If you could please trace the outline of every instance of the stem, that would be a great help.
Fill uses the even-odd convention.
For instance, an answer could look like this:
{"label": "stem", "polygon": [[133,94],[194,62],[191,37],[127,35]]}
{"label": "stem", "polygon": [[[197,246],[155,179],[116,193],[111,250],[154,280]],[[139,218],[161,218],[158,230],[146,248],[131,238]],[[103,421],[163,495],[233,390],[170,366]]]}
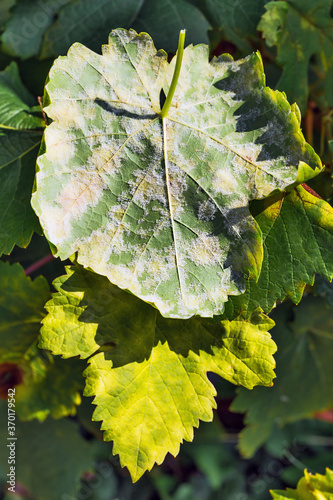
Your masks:
{"label": "stem", "polygon": [[166,117],[170,107],[172,99],[174,95],[175,91],[177,85],[180,72],[183,56],[186,29],[180,31],[179,38],[176,63],[172,80],[169,91],[162,109],[160,115],[162,119]]}
{"label": "stem", "polygon": [[33,264],[27,268],[26,267],[25,272],[26,276],[28,276],[46,264],[54,259],[54,256],[50,253],[37,261]]}

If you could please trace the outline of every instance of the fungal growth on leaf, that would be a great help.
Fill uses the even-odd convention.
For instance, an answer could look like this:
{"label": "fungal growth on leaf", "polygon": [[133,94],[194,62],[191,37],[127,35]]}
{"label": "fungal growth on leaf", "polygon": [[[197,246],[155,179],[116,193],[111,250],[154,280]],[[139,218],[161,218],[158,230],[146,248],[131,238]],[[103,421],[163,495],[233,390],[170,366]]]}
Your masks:
{"label": "fungal growth on leaf", "polygon": [[222,313],[228,296],[243,293],[245,277],[259,277],[262,259],[261,230],[249,211],[249,202],[292,187],[316,175],[321,169],[320,160],[304,139],[299,124],[298,106],[289,104],[284,94],[266,87],[260,54],[256,53],[236,62],[228,54],[209,60],[209,50],[207,45],[190,46],[185,49],[175,92],[167,110],[161,110],[160,99],[162,89],[168,97],[177,57],[169,65],[165,51],[156,51],[152,40],[146,33],[117,29],[112,32],[100,56],[77,42],[70,49],[67,56],[58,58],[51,69],[44,99],[45,111],[52,121],[45,131],[45,152],[39,157],[36,187],[32,202],[48,240],[56,247],[58,256],[64,259],[76,252],[79,264],[109,278],[111,282],[156,306],[165,317],[188,318],[196,314],[207,318]]}

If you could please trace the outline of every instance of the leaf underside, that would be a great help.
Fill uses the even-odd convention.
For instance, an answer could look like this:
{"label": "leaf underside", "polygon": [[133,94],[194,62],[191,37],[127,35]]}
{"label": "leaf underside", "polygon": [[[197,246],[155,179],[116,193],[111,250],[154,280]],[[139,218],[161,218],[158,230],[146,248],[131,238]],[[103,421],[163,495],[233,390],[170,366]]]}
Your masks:
{"label": "leaf underside", "polygon": [[259,276],[262,258],[261,231],[247,208],[250,200],[265,197],[274,191],[283,190],[316,174],[320,169],[320,161],[301,134],[297,107],[290,106],[283,95],[264,86],[264,76],[260,57],[257,53],[237,62],[226,55],[208,62],[208,46],[200,45],[185,49],[181,74],[168,116],[163,120],[159,117],[161,88],[167,94],[174,68],[174,61],[169,65],[164,51],[156,52],[150,36],[126,30],[114,30],[100,56],[79,44],[74,44],[66,57],[59,57],[50,72],[46,98],[48,104],[46,111],[53,121],[45,133],[46,153],[38,159],[37,187],[32,203],[47,237],[63,260],[78,250],[78,262],[107,277],[115,284],[156,305],[165,317],[188,318],[195,314],[208,317],[221,313],[229,295],[238,295],[244,291],[244,276]]}
{"label": "leaf underside", "polygon": [[186,321],[164,318],[155,308],[111,284],[107,278],[86,270],[80,266],[67,269],[67,275],[57,279],[54,284],[58,292],[46,306],[49,313],[42,322],[40,346],[66,358],[79,355],[83,358],[89,358],[89,365],[84,374],[86,378],[85,396],[95,396],[94,402],[97,406],[93,416],[94,420],[103,420],[104,439],[114,441],[113,452],[120,455],[121,464],[128,467],[134,482],[156,462],[161,464],[167,452],[177,455],[182,440],[193,440],[193,428],[198,426],[199,420],[210,421],[213,415],[215,389],[207,377],[207,371],[213,371],[231,382],[251,388],[255,385],[272,385],[275,345],[268,332],[274,323],[258,310],[248,322],[238,318],[233,321],[215,322],[194,317]]}

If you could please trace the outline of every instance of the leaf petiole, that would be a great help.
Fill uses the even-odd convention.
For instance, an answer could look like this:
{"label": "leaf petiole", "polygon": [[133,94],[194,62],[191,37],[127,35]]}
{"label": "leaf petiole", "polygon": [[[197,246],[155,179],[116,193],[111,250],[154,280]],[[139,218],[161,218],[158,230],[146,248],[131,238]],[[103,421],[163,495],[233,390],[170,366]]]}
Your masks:
{"label": "leaf petiole", "polygon": [[186,29],[180,31],[178,44],[177,55],[176,63],[172,80],[169,91],[162,109],[160,115],[162,119],[166,117],[170,107],[172,99],[173,98],[178,81],[179,76],[183,57],[185,37]]}

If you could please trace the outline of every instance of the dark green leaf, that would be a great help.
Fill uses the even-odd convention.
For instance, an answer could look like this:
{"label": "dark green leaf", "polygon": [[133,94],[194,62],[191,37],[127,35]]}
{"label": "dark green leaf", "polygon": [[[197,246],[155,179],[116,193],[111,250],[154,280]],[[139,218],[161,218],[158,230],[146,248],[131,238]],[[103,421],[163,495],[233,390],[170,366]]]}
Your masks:
{"label": "dark green leaf", "polygon": [[333,20],[330,14],[331,6],[331,0],[289,0],[285,1],[269,2],[265,7],[267,11],[258,25],[258,29],[262,31],[268,45],[276,45],[278,50],[277,62],[283,67],[283,73],[278,85],[279,89],[285,91],[290,102],[297,102],[302,112],[306,111],[309,92],[308,81],[308,71],[311,58],[315,58],[318,76],[324,77],[325,86],[324,95],[326,106],[333,106]]}

